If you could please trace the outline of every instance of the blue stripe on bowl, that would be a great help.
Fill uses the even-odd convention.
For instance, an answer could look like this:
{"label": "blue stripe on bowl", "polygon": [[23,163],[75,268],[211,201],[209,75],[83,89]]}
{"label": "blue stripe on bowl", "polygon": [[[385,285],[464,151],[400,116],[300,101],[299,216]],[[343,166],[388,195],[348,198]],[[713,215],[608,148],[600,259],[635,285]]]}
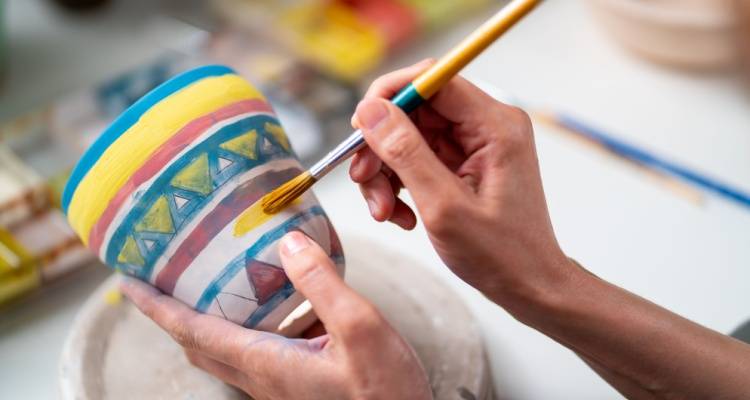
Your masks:
{"label": "blue stripe on bowl", "polygon": [[145,112],[160,101],[189,85],[204,78],[236,73],[231,68],[220,65],[209,65],[190,70],[178,75],[156,87],[124,111],[96,140],[86,151],[73,169],[64,189],[62,199],[62,210],[67,214],[68,208],[74,192],[81,181],[109,146],[134,124],[138,121]]}

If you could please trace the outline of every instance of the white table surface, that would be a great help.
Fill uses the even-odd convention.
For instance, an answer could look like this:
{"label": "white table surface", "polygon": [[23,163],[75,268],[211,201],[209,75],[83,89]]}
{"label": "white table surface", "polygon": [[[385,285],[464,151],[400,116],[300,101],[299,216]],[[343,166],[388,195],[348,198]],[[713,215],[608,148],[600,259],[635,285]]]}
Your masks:
{"label": "white table surface", "polygon": [[[750,210],[708,194],[701,205],[685,200],[629,166],[595,152],[573,140],[536,123],[537,143],[545,187],[554,226],[564,250],[598,275],[700,323],[726,333],[750,318]],[[566,110],[626,139],[750,191],[750,96],[737,77],[687,74],[655,66],[630,56],[602,35],[581,2],[550,0],[466,70],[466,77],[521,97],[528,102]],[[340,233],[354,232],[412,255],[449,283],[473,311],[483,330],[498,394],[515,399],[592,399],[620,397],[571,352],[520,323],[451,275],[434,254],[421,226],[412,232],[401,232],[390,225],[371,221],[355,187],[347,182],[343,167],[316,187],[317,194]],[[103,59],[86,73],[63,53],[37,55],[20,44],[11,45],[21,59],[13,60],[5,90],[0,93],[0,119],[89,81],[85,79],[104,78],[118,66],[144,60],[157,52],[151,44],[154,36],[167,41],[180,39],[180,28],[134,28],[113,24],[110,29],[101,29],[102,23],[77,18],[78,26],[70,27],[70,17],[48,9],[46,2],[14,0],[9,3],[11,39],[28,41],[45,50],[63,44],[83,60]],[[3,398],[53,398],[56,390],[57,358],[76,311],[95,285],[108,274],[102,269],[92,268],[11,310],[0,310],[0,391]],[[470,21],[423,47],[397,57],[386,68],[437,55],[473,27]],[[91,56],[79,42],[90,25],[100,33],[85,35],[86,45],[101,51]],[[102,53],[112,43],[132,51],[129,55]],[[47,64],[25,72],[21,64],[43,59]],[[38,82],[25,93],[21,82],[33,82]]]}

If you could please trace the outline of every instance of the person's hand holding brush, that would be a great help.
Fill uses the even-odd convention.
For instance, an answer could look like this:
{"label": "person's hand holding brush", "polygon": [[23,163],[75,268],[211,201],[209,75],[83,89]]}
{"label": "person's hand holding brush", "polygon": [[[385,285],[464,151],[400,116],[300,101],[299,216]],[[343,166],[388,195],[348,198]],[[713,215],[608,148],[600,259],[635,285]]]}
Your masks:
{"label": "person's hand holding brush", "polygon": [[[386,100],[430,65],[431,61],[424,62],[380,77],[371,86],[357,109],[352,121],[355,128],[361,128],[369,146],[355,155],[350,168],[351,178],[358,183],[372,215],[378,221],[389,220],[405,229],[412,229],[416,223],[415,212],[397,196],[403,185],[408,188],[433,244],[443,261],[460,277],[496,301],[512,292],[540,292],[548,289],[567,276],[570,263],[557,244],[547,211],[534,144],[533,132],[529,118],[522,110],[498,102],[461,77],[456,77],[409,117]],[[527,276],[537,277],[531,282]]]}
{"label": "person's hand holding brush", "polygon": [[[461,77],[454,78],[422,106],[408,116],[387,100],[431,64],[426,61],[381,77],[372,84],[351,121],[354,127],[361,128],[368,146],[356,155],[350,166],[350,176],[359,186],[374,219],[392,222],[407,230],[415,226],[418,213],[434,247],[447,266],[458,276],[523,322],[571,349],[619,391],[629,398],[750,398],[750,346],[692,322],[594,276],[566,256],[557,243],[549,217],[539,171],[530,117],[519,109],[498,102]],[[409,191],[417,210],[413,210],[397,196],[403,186]]]}

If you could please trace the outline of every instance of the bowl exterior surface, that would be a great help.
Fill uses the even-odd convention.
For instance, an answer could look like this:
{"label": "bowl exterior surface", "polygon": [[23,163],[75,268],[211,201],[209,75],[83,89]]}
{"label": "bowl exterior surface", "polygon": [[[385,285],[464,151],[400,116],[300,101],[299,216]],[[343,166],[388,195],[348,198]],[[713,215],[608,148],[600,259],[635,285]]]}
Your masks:
{"label": "bowl exterior surface", "polygon": [[277,251],[277,242],[286,232],[300,230],[321,245],[336,262],[339,272],[343,274],[344,260],[338,237],[314,195],[310,191],[283,212],[268,216],[251,206],[265,194],[303,171],[272,108],[260,92],[228,67],[207,65],[176,76],[142,98],[116,119],[83,156],[73,171],[63,196],[63,206],[74,229],[85,243],[106,264],[126,274],[148,282],[201,312],[217,315],[247,327],[273,331],[304,299],[293,288],[281,266]]}
{"label": "bowl exterior surface", "polygon": [[733,67],[738,63],[739,49],[737,42],[735,11],[730,0],[681,0],[646,2],[618,0],[588,0],[587,2],[603,29],[625,48],[652,61],[673,66],[699,70],[720,70]]}

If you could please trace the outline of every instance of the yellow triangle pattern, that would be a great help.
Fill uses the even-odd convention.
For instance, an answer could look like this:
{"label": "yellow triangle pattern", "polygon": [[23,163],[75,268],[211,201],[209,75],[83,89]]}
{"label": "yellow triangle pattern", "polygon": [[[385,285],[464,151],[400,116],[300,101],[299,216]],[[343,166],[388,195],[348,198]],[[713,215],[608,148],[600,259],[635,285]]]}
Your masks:
{"label": "yellow triangle pattern", "polygon": [[176,174],[171,181],[171,185],[177,188],[184,189],[206,195],[212,192],[213,188],[209,170],[208,153],[203,153],[186,167]]}
{"label": "yellow triangle pattern", "polygon": [[272,135],[281,145],[286,151],[290,151],[290,147],[288,139],[283,129],[280,125],[270,123],[266,122],[263,128]]}
{"label": "yellow triangle pattern", "polygon": [[144,258],[143,258],[133,237],[132,236],[128,236],[116,260],[120,263],[129,264],[139,266],[143,266],[145,263]]}
{"label": "yellow triangle pattern", "polygon": [[135,226],[135,231],[140,232],[144,231],[162,233],[174,233],[174,226],[166,196],[161,195],[154,203],[143,218]]}
{"label": "yellow triangle pattern", "polygon": [[255,129],[248,132],[221,144],[220,147],[249,159],[253,160],[257,159],[256,147],[257,137],[257,133]]}

